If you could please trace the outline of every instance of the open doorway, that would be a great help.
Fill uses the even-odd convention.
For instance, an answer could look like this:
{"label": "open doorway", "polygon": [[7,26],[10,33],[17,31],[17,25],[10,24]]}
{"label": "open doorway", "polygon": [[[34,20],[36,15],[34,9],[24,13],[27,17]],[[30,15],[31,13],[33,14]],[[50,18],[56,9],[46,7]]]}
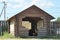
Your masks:
{"label": "open doorway", "polygon": [[[28,31],[28,35],[31,36],[37,36],[38,34],[37,30],[38,32],[37,26],[37,22],[42,19],[38,17],[26,17],[21,20],[29,23],[30,23],[29,29],[30,28]],[[29,24],[27,24],[25,28],[27,27],[28,29],[28,26],[27,25]],[[25,24],[26,24],[26,23],[25,22]]]}
{"label": "open doorway", "polygon": [[29,36],[37,36],[37,30],[38,32],[37,28],[37,24],[33,19],[31,22],[31,29],[29,31]]}

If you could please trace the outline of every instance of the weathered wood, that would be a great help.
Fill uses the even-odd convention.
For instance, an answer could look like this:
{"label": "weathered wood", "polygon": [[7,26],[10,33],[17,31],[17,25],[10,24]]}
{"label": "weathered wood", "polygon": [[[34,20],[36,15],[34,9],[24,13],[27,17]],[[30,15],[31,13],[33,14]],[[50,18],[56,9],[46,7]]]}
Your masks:
{"label": "weathered wood", "polygon": [[[12,21],[12,19],[16,19],[14,20],[15,21],[15,34],[17,36],[18,35],[18,36],[29,36],[29,34],[28,34],[30,29],[28,27],[26,28],[26,27],[22,26],[22,21],[28,21],[31,22],[32,25],[31,26],[32,29],[34,29],[34,30],[37,29],[38,32],[37,33],[40,36],[40,32],[42,35],[46,35],[50,29],[49,29],[50,27],[49,27],[50,20],[53,19],[53,17],[37,7],[39,7],[33,6],[23,11],[24,11],[12,17],[12,18],[9,19],[8,21]],[[31,22],[32,20],[33,22]],[[35,20],[36,22],[34,22]],[[41,21],[40,23],[39,21]],[[34,27],[36,28],[34,29]],[[43,33],[45,33],[43,34]],[[34,21],[33,20],[34,20]],[[41,20],[42,20],[42,21]],[[34,23],[33,22],[34,22]],[[39,22],[39,23],[38,22]],[[33,23],[33,24],[32,23]],[[36,25],[35,24],[36,24]],[[36,27],[35,26],[36,26]]]}

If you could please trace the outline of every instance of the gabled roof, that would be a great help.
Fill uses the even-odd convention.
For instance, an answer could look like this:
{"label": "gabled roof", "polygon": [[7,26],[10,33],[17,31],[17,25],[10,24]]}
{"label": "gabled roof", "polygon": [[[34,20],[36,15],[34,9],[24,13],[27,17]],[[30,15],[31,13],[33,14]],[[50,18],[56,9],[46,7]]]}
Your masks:
{"label": "gabled roof", "polygon": [[20,12],[8,19],[9,20],[16,16],[17,15],[18,15],[23,12],[27,11],[29,9],[34,7],[37,8],[41,11],[45,13],[46,13],[46,15],[50,16],[52,20],[53,19],[55,18],[49,14],[38,7],[34,5],[32,5],[32,6]]}

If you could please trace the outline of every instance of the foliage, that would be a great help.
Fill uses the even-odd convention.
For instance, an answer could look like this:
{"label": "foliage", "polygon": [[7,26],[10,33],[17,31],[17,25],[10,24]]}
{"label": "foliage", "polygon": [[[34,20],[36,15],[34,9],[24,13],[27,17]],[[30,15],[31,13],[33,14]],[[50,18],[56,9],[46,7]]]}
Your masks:
{"label": "foliage", "polygon": [[59,22],[60,22],[60,17],[58,17],[56,21]]}

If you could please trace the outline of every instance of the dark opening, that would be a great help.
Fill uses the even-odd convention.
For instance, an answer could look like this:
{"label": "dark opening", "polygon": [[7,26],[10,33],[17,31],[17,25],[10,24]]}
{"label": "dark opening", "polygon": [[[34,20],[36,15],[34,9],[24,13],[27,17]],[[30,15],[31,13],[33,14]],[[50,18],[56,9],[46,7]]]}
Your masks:
{"label": "dark opening", "polygon": [[37,23],[35,21],[31,21],[31,29],[29,31],[29,36],[37,36]]}
{"label": "dark opening", "polygon": [[38,35],[37,30],[38,32],[37,27],[37,22],[42,19],[38,17],[26,17],[21,20],[26,21],[32,22],[31,23],[31,29],[29,31],[29,36],[37,36]]}

